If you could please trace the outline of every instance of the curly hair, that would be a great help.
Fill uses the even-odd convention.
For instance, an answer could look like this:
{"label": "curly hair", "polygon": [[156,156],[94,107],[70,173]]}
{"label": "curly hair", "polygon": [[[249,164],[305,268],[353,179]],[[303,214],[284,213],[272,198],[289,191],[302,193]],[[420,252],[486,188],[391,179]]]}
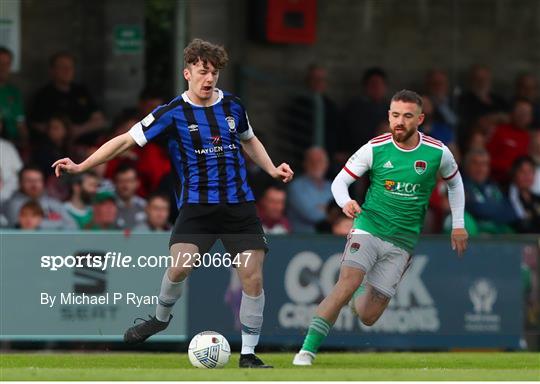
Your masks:
{"label": "curly hair", "polygon": [[206,67],[209,61],[215,68],[219,70],[224,68],[228,61],[228,56],[223,46],[216,45],[201,39],[193,39],[184,50],[184,65],[186,68],[188,64],[196,64],[200,59]]}

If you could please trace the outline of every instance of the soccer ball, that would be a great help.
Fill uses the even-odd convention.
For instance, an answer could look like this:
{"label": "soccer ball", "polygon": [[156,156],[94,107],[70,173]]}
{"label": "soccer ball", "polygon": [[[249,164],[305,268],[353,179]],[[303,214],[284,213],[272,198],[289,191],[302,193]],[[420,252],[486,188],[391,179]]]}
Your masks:
{"label": "soccer ball", "polygon": [[213,331],[204,331],[194,336],[189,344],[188,353],[189,359],[193,366],[200,368],[220,368],[225,366],[228,362],[231,354],[231,350],[228,342],[225,337],[218,333]]}

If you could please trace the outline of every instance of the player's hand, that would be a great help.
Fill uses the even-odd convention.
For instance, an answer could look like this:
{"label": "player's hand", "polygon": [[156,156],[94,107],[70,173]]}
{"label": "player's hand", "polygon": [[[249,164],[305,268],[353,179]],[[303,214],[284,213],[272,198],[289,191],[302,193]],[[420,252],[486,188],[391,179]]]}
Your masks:
{"label": "player's hand", "polygon": [[465,250],[466,250],[467,246],[468,235],[467,231],[463,228],[456,228],[452,230],[451,235],[451,239],[452,249],[456,251],[457,251],[459,257],[460,255],[460,258]]}
{"label": "player's hand", "polygon": [[75,164],[70,158],[64,158],[59,160],[58,160],[54,163],[53,163],[51,167],[55,168],[55,173],[56,177],[60,177],[62,173],[66,173],[73,174],[81,172],[80,166],[79,164]]}
{"label": "player's hand", "polygon": [[342,209],[343,213],[348,217],[352,219],[354,219],[358,213],[361,213],[361,209],[358,203],[354,200],[350,200],[350,201],[346,203]]}
{"label": "player's hand", "polygon": [[282,163],[282,164],[275,168],[274,172],[271,175],[272,177],[277,179],[277,178],[281,179],[284,183],[287,183],[291,181],[294,175],[294,173],[290,167],[287,163]]}

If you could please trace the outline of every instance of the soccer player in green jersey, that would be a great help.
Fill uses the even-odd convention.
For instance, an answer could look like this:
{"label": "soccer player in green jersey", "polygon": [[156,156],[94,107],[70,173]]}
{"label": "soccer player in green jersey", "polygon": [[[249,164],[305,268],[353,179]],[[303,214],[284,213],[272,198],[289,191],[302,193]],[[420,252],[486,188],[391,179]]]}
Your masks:
{"label": "soccer player in green jersey", "polygon": [[[396,93],[392,98],[388,115],[391,132],[372,139],[353,154],[332,184],[332,191],[335,199],[347,216],[355,220],[345,247],[338,281],[331,292],[319,305],[310,325],[301,350],[294,358],[293,365],[311,365],[320,346],[337,318],[342,307],[350,301],[354,310],[365,325],[373,325],[383,313],[396,291],[397,286],[411,261],[411,255],[421,231],[430,196],[435,185],[438,173],[447,183],[453,226],[451,237],[451,246],[461,256],[467,246],[467,233],[464,227],[464,190],[458,167],[449,149],[437,140],[417,131],[424,119],[421,97],[413,91],[403,90]],[[349,185],[368,171],[371,183],[362,207],[348,195]],[[355,294],[366,276],[366,291],[362,294]]]}

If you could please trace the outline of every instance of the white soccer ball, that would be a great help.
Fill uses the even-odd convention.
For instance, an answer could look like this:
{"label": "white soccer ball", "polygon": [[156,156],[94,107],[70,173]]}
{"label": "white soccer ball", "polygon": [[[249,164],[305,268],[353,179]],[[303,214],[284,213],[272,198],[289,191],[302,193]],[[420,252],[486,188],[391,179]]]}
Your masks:
{"label": "white soccer ball", "polygon": [[193,366],[200,368],[219,368],[223,367],[228,363],[231,353],[230,345],[224,336],[214,331],[204,331],[194,336],[191,341],[188,348],[188,353],[189,359]]}

